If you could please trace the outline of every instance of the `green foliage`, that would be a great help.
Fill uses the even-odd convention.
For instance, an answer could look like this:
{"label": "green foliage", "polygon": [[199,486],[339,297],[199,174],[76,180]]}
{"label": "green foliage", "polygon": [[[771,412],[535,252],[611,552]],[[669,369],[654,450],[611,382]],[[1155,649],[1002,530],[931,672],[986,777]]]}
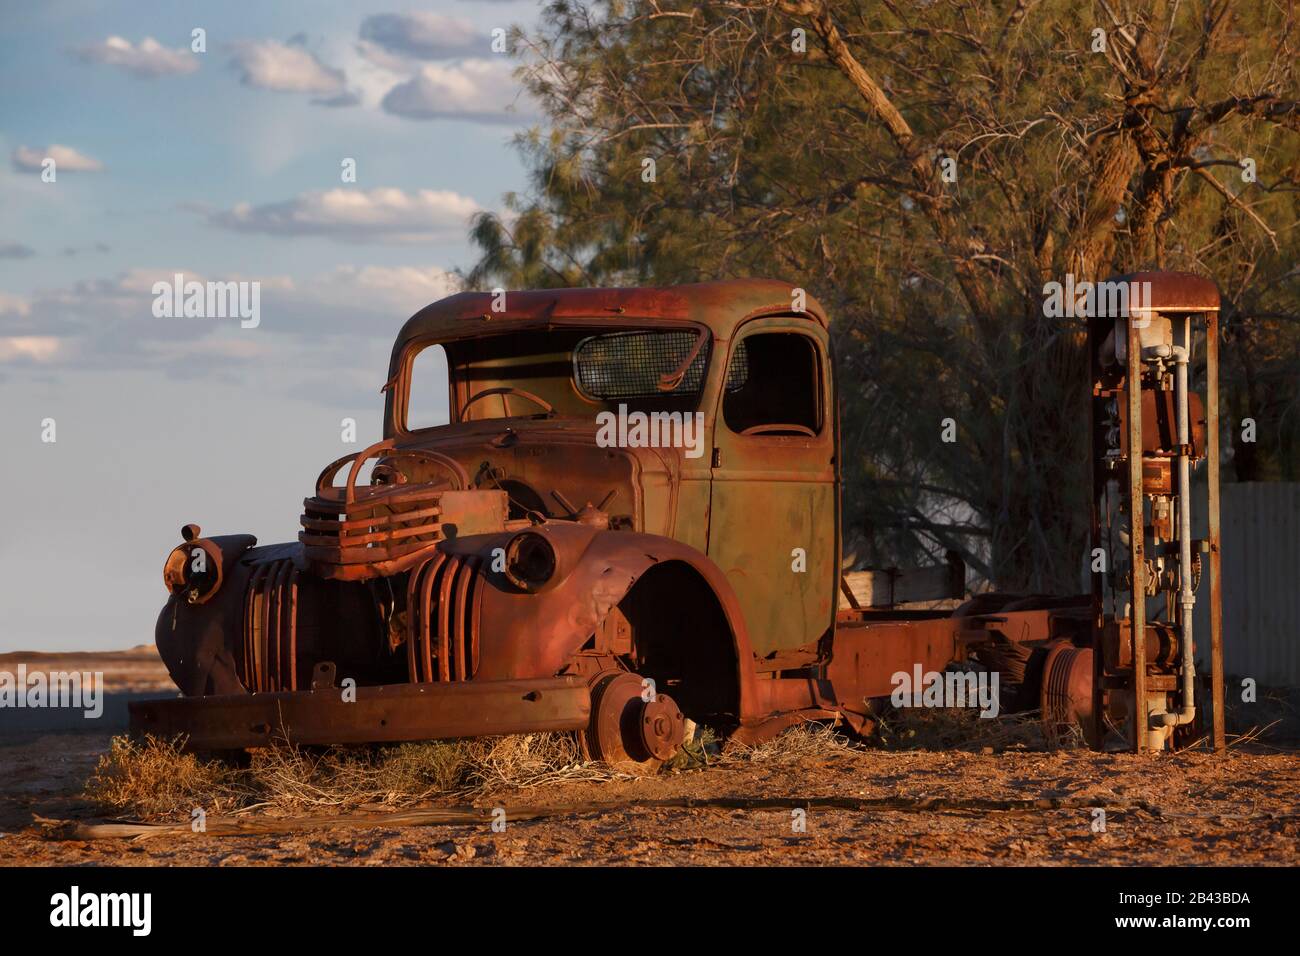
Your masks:
{"label": "green foliage", "polygon": [[[523,73],[547,120],[517,141],[532,174],[528,195],[507,197],[505,217],[479,216],[472,233],[482,256],[466,277],[473,284],[518,287],[680,282],[731,276],[777,276],[818,296],[834,316],[844,440],[846,542],[862,562],[901,563],[953,547],[1002,588],[1077,589],[1087,522],[1086,375],[1080,322],[1043,316],[1042,285],[1070,273],[1083,280],[1145,268],[1186,269],[1216,277],[1225,296],[1225,395],[1230,415],[1260,420],[1260,445],[1236,449],[1238,477],[1296,476],[1300,454],[1300,416],[1296,413],[1298,127],[1290,4],[1158,3],[1131,11],[1122,4],[939,2],[920,4],[821,3],[557,2],[547,5]],[[956,444],[939,440],[945,417],[958,423]],[[1241,158],[1255,159],[1258,181],[1241,181]],[[955,159],[956,182],[942,180],[940,159]],[[1094,28],[1106,30],[1107,52],[1092,52]],[[795,29],[805,30],[806,51],[794,49]],[[868,85],[876,85],[888,106],[872,103]]]}

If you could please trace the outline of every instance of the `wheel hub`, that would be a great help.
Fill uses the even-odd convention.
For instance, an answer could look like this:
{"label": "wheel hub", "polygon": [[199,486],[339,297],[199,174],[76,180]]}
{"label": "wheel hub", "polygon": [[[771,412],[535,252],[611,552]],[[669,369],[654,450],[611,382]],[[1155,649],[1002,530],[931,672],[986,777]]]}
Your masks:
{"label": "wheel hub", "polygon": [[684,737],[684,719],[680,710],[672,699],[666,695],[658,694],[653,701],[642,701],[640,711],[640,742],[645,751],[658,760],[669,760],[680,746]]}
{"label": "wheel hub", "polygon": [[680,709],[670,697],[661,693],[650,694],[640,676],[626,672],[600,674],[592,683],[592,720],[586,735],[589,752],[593,758],[613,764],[628,763],[660,763],[671,758],[684,740],[685,721]]}

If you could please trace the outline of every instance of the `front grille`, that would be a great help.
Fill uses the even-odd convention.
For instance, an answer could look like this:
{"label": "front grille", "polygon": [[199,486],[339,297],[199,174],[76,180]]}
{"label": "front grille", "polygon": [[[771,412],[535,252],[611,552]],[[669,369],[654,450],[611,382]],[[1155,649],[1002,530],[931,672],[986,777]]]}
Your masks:
{"label": "front grille", "polygon": [[305,557],[314,571],[324,577],[359,580],[396,572],[415,563],[434,549],[443,538],[440,504],[445,488],[421,483],[372,486],[356,489],[356,499],[351,501],[345,489],[325,488],[317,496],[303,500],[305,509],[300,519],[303,529],[299,534]]}
{"label": "front grille", "polygon": [[297,690],[297,654],[298,572],[292,559],[286,558],[259,564],[253,569],[244,598],[242,654],[238,663],[240,680],[249,692]]}
{"label": "front grille", "polygon": [[409,678],[412,682],[461,681],[470,680],[478,669],[481,610],[485,582],[479,573],[480,558],[438,552],[410,571],[407,590],[407,642]]}

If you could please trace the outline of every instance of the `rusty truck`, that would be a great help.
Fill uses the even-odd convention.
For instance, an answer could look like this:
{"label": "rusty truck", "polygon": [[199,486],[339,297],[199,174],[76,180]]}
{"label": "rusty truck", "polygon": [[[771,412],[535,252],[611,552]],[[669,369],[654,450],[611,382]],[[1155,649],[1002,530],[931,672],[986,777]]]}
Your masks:
{"label": "rusty truck", "polygon": [[[155,640],[181,696],[132,704],[133,731],[183,739],[195,750],[230,751],[286,740],[301,744],[360,744],[530,732],[576,732],[591,758],[649,768],[673,757],[689,726],[707,726],[731,741],[759,741],[802,721],[832,721],[869,734],[903,674],[974,668],[998,672],[1006,705],[1040,712],[1046,728],[1073,731],[1100,747],[1109,727],[1125,727],[1134,748],[1172,746],[1194,701],[1188,592],[1203,553],[1217,562],[1217,479],[1212,480],[1211,540],[1189,541],[1187,463],[1217,462],[1215,411],[1217,291],[1209,280],[1182,274],[1150,273],[1128,278],[1150,285],[1142,321],[1103,315],[1087,322],[1093,413],[1093,545],[1113,560],[1092,573],[1092,594],[1052,596],[984,592],[967,597],[960,563],[933,571],[842,571],[840,438],[830,319],[812,295],[774,280],[728,280],[673,287],[464,292],[433,303],[409,318],[396,338],[385,384],[382,441],[328,464],[305,499],[297,542],[261,545],[249,534],[205,535],[191,523],[164,563],[165,602]],[[1209,353],[1204,404],[1186,385],[1193,340]],[[946,608],[917,606],[921,598],[950,598]]]}

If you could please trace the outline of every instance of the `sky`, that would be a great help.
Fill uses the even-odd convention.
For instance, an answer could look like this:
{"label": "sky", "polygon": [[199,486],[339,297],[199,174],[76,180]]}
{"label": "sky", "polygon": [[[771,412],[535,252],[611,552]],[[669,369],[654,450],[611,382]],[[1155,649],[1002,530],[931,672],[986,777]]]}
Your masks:
{"label": "sky", "polygon": [[[410,6],[370,2],[0,1],[0,449],[0,651],[113,649],[149,643],[163,601],[162,566],[184,523],[199,523],[205,535],[251,532],[264,544],[295,539],[302,504],[323,465],[380,437],[381,388],[393,337],[411,313],[457,288],[453,270],[475,261],[466,231],[471,214],[501,209],[503,194],[526,189],[525,170],[510,140],[538,120],[514,73],[520,62],[493,50],[493,31],[535,24],[537,4],[504,0],[442,0]],[[259,283],[259,318],[161,316],[154,284],[179,274],[187,281]],[[344,418],[356,420],[356,445],[344,444]]]}

